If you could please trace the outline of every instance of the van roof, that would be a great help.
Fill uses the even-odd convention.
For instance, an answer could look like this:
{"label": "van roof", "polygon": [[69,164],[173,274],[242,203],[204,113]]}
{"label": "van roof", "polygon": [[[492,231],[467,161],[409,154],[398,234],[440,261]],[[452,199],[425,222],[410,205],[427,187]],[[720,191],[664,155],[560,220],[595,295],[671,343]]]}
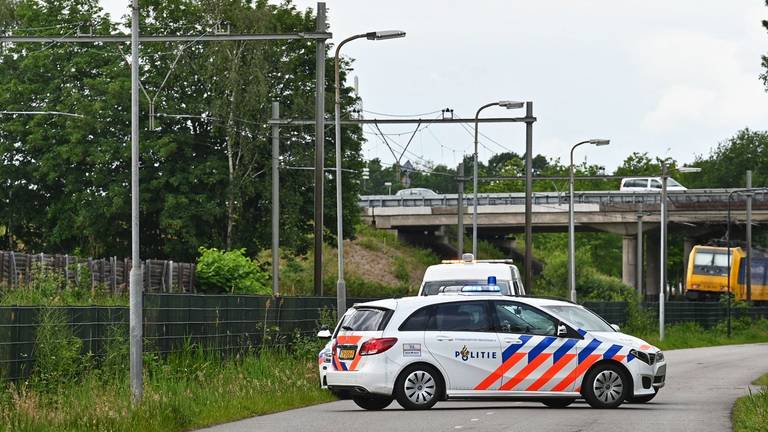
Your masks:
{"label": "van roof", "polygon": [[489,276],[495,276],[500,280],[511,280],[513,276],[510,264],[494,263],[471,262],[469,263],[462,263],[440,264],[429,266],[426,271],[423,280],[428,281],[450,280],[473,279],[485,279]]}

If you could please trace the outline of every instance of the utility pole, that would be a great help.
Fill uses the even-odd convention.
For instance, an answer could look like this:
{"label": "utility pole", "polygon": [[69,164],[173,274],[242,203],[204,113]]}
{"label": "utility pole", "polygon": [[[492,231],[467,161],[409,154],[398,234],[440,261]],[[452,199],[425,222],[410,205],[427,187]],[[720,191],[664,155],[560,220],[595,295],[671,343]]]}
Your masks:
{"label": "utility pole", "polygon": [[636,289],[639,296],[642,296],[643,291],[642,288],[643,284],[642,283],[643,277],[642,273],[643,265],[643,214],[641,210],[637,215],[637,240],[636,273]]}
{"label": "utility pole", "polygon": [[457,234],[458,256],[460,259],[464,252],[464,211],[464,165],[462,161],[457,167],[458,189],[458,207],[457,212],[458,216],[457,225]]}
{"label": "utility pole", "polygon": [[[272,292],[273,296],[279,295],[279,201],[279,143],[280,127],[279,122],[273,122],[272,127],[272,231]],[[279,120],[279,102],[272,102],[272,120]]]}
{"label": "utility pole", "polygon": [[[323,243],[324,221],[324,153],[325,131],[325,64],[326,56],[325,39],[317,40],[316,47],[316,99],[315,108],[316,112],[315,119],[315,159],[314,212],[314,292],[318,297],[323,295]],[[326,6],[325,2],[317,3],[316,32],[326,32],[327,28],[326,19]]]}
{"label": "utility pole", "polygon": [[667,224],[666,204],[667,196],[667,165],[665,160],[661,165],[662,171],[661,177],[662,185],[660,201],[660,276],[659,297],[659,339],[664,341],[665,331],[665,310],[666,270],[666,246]]}
{"label": "utility pole", "polygon": [[131,239],[132,261],[129,279],[129,355],[130,383],[133,404],[137,404],[141,402],[143,395],[143,348],[142,344],[143,328],[143,273],[142,264],[140,258],[139,237],[139,161],[140,157],[139,144],[139,23],[140,17],[138,0],[132,0],[131,47]]}
{"label": "utility pole", "polygon": [[532,240],[532,180],[533,176],[532,169],[532,137],[533,123],[535,119],[533,116],[533,102],[529,100],[526,104],[526,156],[525,165],[526,169],[525,188],[525,279],[525,290],[530,293],[533,292],[532,279],[533,267],[532,263],[533,257],[532,251],[533,247]]}
{"label": "utility pole", "polygon": [[[746,269],[745,273],[746,287],[746,300],[751,303],[752,297],[752,285],[751,281],[752,257],[752,197],[753,195],[750,191],[747,195],[746,208],[746,241],[747,245],[746,256]],[[749,191],[752,187],[752,170],[746,170],[746,189]]]}

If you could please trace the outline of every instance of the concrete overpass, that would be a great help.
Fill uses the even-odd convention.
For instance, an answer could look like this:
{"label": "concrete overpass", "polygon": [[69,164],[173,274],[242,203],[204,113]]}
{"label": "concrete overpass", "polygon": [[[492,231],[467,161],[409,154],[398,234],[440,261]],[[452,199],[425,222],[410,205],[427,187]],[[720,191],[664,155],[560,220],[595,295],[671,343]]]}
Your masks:
{"label": "concrete overpass", "polygon": [[[652,295],[658,292],[658,261],[659,250],[658,229],[660,217],[660,194],[656,192],[590,191],[574,193],[575,228],[579,231],[605,231],[623,235],[623,279],[628,285],[636,286],[638,232],[645,233],[646,293]],[[396,230],[400,236],[432,236],[434,241],[447,242],[445,227],[457,226],[459,199],[455,193],[433,197],[361,196],[359,201],[365,221],[378,228]],[[672,229],[685,231],[684,263],[696,238],[722,231],[727,219],[729,189],[724,189],[668,191],[668,216]],[[478,201],[478,231],[481,238],[491,240],[508,250],[514,245],[500,243],[510,233],[524,232],[524,193],[482,193]],[[533,227],[535,232],[565,232],[568,225],[568,192],[535,192],[533,198]],[[753,223],[768,223],[768,192],[757,192],[753,198]],[[731,219],[734,224],[745,223],[745,198],[735,193],[731,200]],[[465,229],[471,230],[473,197],[466,194],[463,198]]]}

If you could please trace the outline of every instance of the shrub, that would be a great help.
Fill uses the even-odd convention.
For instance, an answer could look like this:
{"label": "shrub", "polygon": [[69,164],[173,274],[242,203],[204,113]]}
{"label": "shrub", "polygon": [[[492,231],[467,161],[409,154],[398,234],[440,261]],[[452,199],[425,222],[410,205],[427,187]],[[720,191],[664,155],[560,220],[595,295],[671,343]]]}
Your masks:
{"label": "shrub", "polygon": [[196,277],[199,283],[199,291],[207,293],[237,293],[266,295],[271,293],[268,283],[268,276],[256,263],[246,256],[246,249],[240,249],[225,251],[214,248],[209,249],[202,247],[198,250],[201,254],[197,261],[196,270]]}
{"label": "shrub", "polygon": [[34,351],[35,363],[33,374],[33,383],[43,389],[51,389],[56,388],[63,383],[75,382],[90,364],[91,356],[82,356],[83,342],[73,334],[63,310],[52,308],[46,308],[41,311],[40,322],[37,332]]}

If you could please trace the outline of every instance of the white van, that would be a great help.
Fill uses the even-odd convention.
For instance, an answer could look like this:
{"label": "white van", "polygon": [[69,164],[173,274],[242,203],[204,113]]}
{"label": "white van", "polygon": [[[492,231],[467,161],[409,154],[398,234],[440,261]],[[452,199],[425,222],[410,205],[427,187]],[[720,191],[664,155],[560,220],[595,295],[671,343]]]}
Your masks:
{"label": "white van", "polygon": [[[620,191],[629,191],[660,192],[662,188],[662,182],[661,177],[635,177],[631,178],[625,178],[621,180]],[[670,177],[667,180],[667,191],[677,191],[686,190],[688,189]]]}
{"label": "white van", "polygon": [[464,254],[461,260],[448,260],[436,265],[429,266],[426,271],[418,295],[422,296],[454,294],[461,294],[463,287],[473,285],[494,284],[498,286],[502,295],[525,295],[525,291],[518,268],[512,264],[512,260],[475,260],[473,254]]}

